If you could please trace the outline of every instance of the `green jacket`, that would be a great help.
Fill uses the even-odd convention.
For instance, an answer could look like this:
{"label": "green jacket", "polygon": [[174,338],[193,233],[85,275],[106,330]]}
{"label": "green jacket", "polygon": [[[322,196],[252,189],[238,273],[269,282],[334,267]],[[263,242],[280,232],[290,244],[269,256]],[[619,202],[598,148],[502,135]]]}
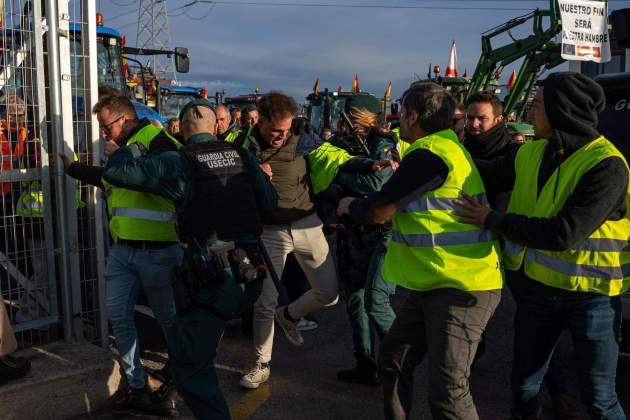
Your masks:
{"label": "green jacket", "polygon": [[[189,171],[187,161],[182,152],[167,152],[142,156],[139,150],[135,147],[122,147],[111,155],[104,170],[103,177],[110,184],[130,189],[157,194],[173,201],[177,209],[183,208],[191,194],[188,181],[189,177]],[[268,178],[260,169],[256,159],[249,153],[251,166],[254,170],[256,199],[261,211],[272,211],[277,205],[277,193]],[[193,144],[210,141],[218,141],[213,135],[204,133],[195,135],[188,140],[187,144]]]}
{"label": "green jacket", "polygon": [[[382,187],[390,178],[393,174],[393,170],[389,167],[379,172],[365,171],[355,171],[341,170],[335,179],[335,183],[340,185],[352,193],[359,196],[363,196],[376,191],[380,191]],[[392,139],[375,135],[370,135],[367,140],[367,144],[370,151],[368,158],[374,161],[385,160],[392,160],[392,151],[396,146]]]}

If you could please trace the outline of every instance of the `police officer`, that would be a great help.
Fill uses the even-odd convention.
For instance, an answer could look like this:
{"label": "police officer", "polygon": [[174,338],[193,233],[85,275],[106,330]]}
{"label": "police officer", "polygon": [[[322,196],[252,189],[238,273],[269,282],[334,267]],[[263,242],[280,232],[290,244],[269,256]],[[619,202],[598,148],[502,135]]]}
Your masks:
{"label": "police officer", "polygon": [[[356,367],[338,372],[337,376],[340,381],[374,385],[378,383],[375,356],[376,337],[382,340],[393,323],[395,315],[391,307],[389,298],[396,291],[393,283],[385,282],[380,273],[387,242],[391,236],[391,224],[378,225],[355,223],[351,220],[345,219],[345,229],[339,232],[339,241],[337,249],[340,275],[346,286],[347,311],[352,329]],[[360,155],[376,161],[393,159],[392,153],[396,147],[394,141],[381,130],[379,121],[380,105],[376,97],[365,95],[357,95],[348,98],[345,104],[345,111],[352,127],[345,127],[346,136],[336,136],[332,143],[355,155]],[[340,187],[342,191],[336,194],[363,197],[372,192],[378,191],[394,172],[391,166],[379,172],[351,172],[347,164],[339,173],[335,179],[333,187]],[[336,210],[337,199],[334,204]]]}
{"label": "police officer", "polygon": [[179,269],[174,282],[178,307],[168,343],[170,363],[173,379],[178,392],[199,419],[230,419],[229,410],[218,385],[214,364],[216,349],[223,332],[226,320],[253,304],[260,292],[265,274],[257,245],[257,237],[261,231],[259,211],[271,211],[277,204],[275,189],[248,152],[216,139],[216,116],[209,102],[200,99],[189,102],[180,112],[182,133],[187,144],[178,152],[143,156],[142,151],[133,146],[123,147],[110,157],[103,176],[106,181],[117,186],[160,194],[176,205],[178,234],[185,248],[185,262]]}

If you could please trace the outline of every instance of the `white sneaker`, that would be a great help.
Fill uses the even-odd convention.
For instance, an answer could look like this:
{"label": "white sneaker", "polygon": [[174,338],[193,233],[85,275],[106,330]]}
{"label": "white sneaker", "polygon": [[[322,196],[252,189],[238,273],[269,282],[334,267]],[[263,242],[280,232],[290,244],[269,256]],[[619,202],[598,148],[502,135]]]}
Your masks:
{"label": "white sneaker", "polygon": [[251,389],[255,389],[268,380],[270,375],[270,368],[268,363],[264,364],[257,362],[255,366],[245,375],[240,379],[240,385],[246,388]]}
{"label": "white sneaker", "polygon": [[284,332],[287,338],[292,345],[298,346],[302,346],[304,342],[303,338],[300,332],[297,328],[297,323],[290,320],[286,317],[284,311],[287,306],[282,306],[277,308],[276,313],[276,320]]}
{"label": "white sneaker", "polygon": [[318,328],[318,323],[314,321],[306,319],[307,318],[301,318],[297,323],[296,328],[300,331],[308,331],[313,330]]}

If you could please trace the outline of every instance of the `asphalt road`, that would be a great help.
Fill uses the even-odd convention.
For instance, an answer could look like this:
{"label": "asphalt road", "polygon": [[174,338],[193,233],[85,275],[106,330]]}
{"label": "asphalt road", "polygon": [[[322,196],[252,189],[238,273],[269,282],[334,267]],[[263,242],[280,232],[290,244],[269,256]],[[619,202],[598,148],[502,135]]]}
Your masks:
{"label": "asphalt road", "polygon": [[[318,419],[382,419],[382,396],[380,387],[344,384],[336,380],[336,371],[353,366],[351,335],[343,303],[316,314],[321,326],[313,331],[304,332],[305,344],[302,348],[293,347],[280,332],[275,341],[270,381],[256,390],[245,390],[238,385],[239,378],[252,361],[252,342],[241,334],[239,322],[231,323],[226,330],[216,361],[220,383],[229,405],[234,419],[299,419],[303,420]],[[472,375],[472,391],[481,419],[508,419],[512,400],[509,384],[512,354],[512,319],[515,305],[506,290],[503,299],[488,327],[486,355],[477,362]],[[412,419],[430,419],[427,398],[426,371],[423,365],[416,372],[415,400]],[[619,392],[625,407],[630,408],[630,356],[622,355],[619,373]],[[545,419],[553,419],[549,399],[545,398]],[[181,418],[193,418],[181,401],[177,405],[182,414]],[[94,414],[91,418],[114,418],[106,411]],[[574,388],[577,398],[577,384]]]}

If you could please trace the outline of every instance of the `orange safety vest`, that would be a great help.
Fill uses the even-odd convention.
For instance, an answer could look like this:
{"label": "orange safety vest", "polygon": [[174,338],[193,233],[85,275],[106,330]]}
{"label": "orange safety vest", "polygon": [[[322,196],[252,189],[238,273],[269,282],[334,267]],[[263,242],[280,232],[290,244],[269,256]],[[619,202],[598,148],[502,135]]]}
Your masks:
{"label": "orange safety vest", "polygon": [[[2,124],[2,128],[0,131],[0,147],[1,169],[3,171],[20,168],[22,159],[24,155],[27,135],[27,131],[25,127],[20,127],[18,133],[18,140],[12,150],[11,145],[5,134],[7,129],[6,124],[3,120]],[[4,182],[0,184],[0,196],[3,197],[11,192],[11,182]]]}

